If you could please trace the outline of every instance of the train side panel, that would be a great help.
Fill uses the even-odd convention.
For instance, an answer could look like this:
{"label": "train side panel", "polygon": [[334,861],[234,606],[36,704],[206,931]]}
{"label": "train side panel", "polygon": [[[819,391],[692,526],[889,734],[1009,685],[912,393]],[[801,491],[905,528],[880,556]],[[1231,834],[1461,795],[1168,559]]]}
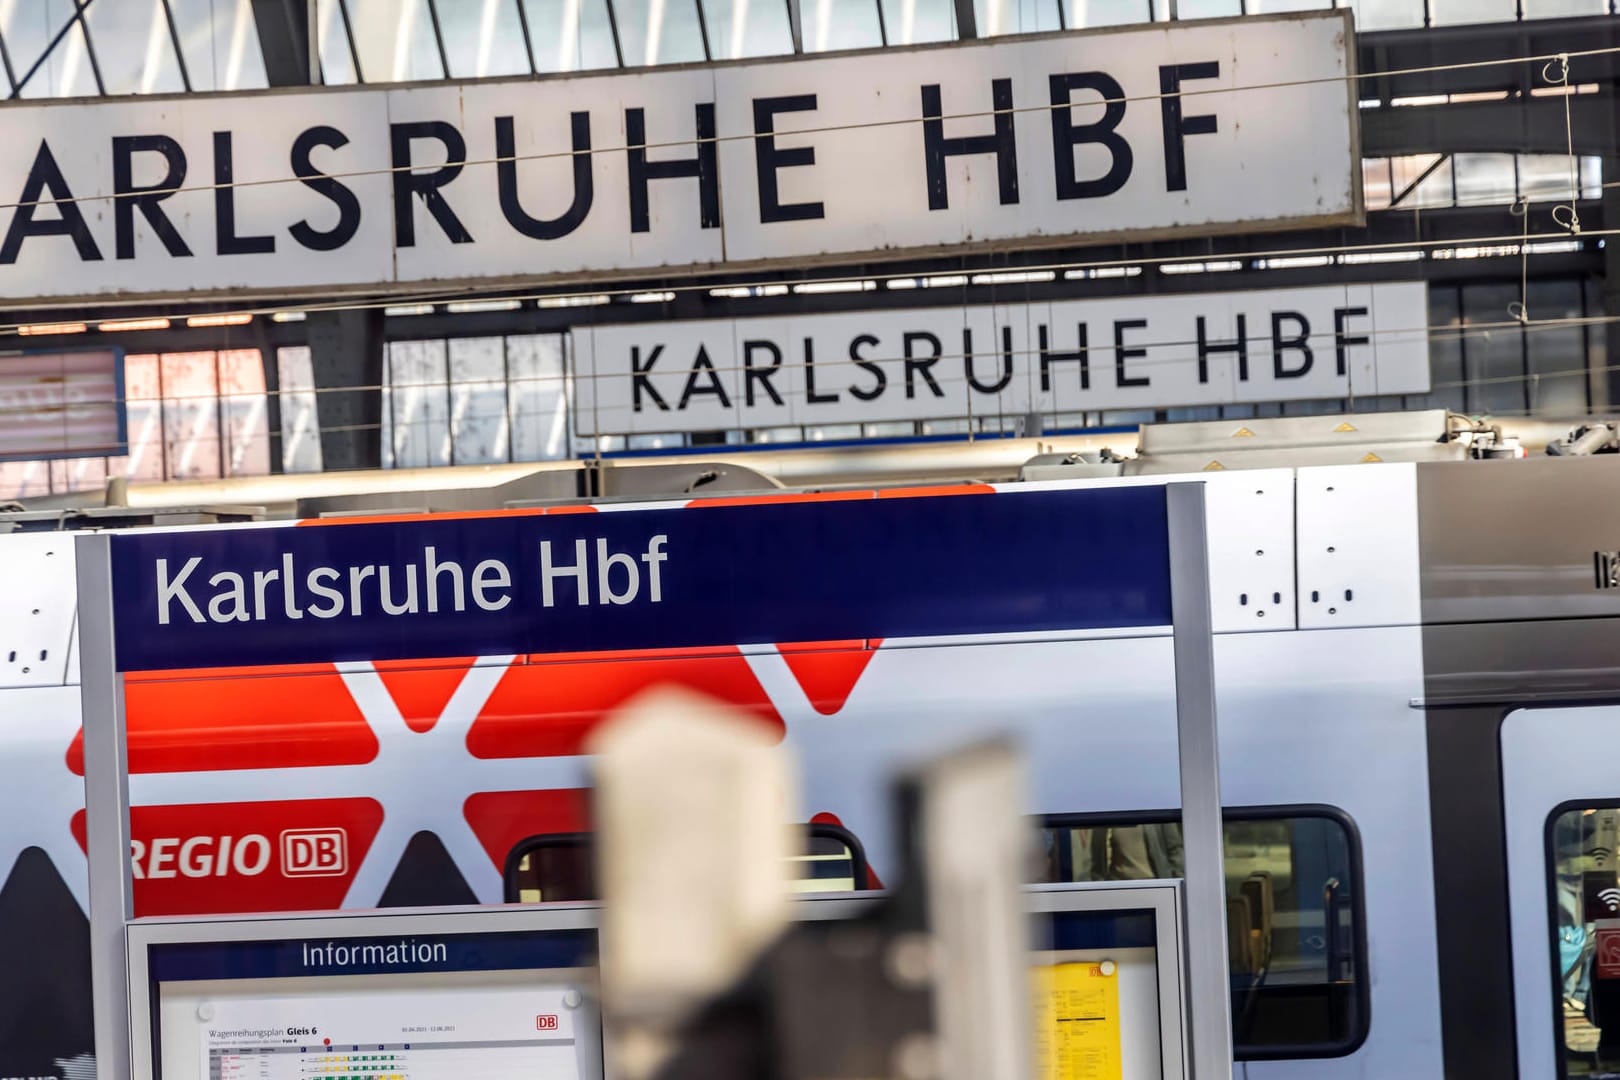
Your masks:
{"label": "train side panel", "polygon": [[[1126,636],[818,643],[590,657],[535,656],[144,675],[127,684],[137,909],[142,913],[296,909],[499,900],[505,852],[523,835],[587,829],[585,740],[594,725],[647,687],[670,682],[707,694],[778,735],[800,757],[806,814],[830,814],[860,836],[880,877],[894,864],[884,782],[898,764],[991,729],[1015,733],[1027,753],[1031,814],[1172,810],[1178,801],[1171,647],[1162,632]],[[1362,901],[1369,930],[1370,1036],[1350,1055],[1326,1060],[1247,1063],[1253,1078],[1433,1076],[1440,1072],[1433,959],[1434,911],[1421,717],[1407,707],[1422,689],[1421,643],[1414,627],[1386,626],[1396,584],[1362,590],[1363,602],[1332,630],[1293,631],[1306,591],[1293,589],[1293,478],[1278,472],[1217,478],[1210,490],[1218,666],[1225,801],[1230,805],[1328,804],[1359,830],[1366,862]],[[82,764],[77,747],[77,675],[66,660],[51,687],[0,689],[0,876],[8,895],[46,896],[39,869],[49,867],[62,884],[47,905],[84,907]],[[0,1077],[47,1074],[84,1049],[82,1036],[0,1030]],[[68,968],[12,963],[0,979],[41,1001],[78,977]],[[1394,468],[1355,496],[1358,507],[1410,498],[1410,470]],[[1396,536],[1355,551],[1361,565],[1400,569],[1406,541]],[[64,917],[58,956],[78,956],[84,916]]]}

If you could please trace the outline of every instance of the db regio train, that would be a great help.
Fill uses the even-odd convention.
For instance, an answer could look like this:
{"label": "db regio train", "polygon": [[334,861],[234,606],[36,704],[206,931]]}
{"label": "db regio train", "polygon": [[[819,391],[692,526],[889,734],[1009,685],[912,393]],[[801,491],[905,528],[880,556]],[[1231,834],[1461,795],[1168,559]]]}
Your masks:
{"label": "db regio train", "polygon": [[[1620,459],[1597,457],[1225,469],[1194,474],[1206,484],[1225,836],[1235,1073],[1248,1080],[1555,1079],[1620,1073],[1620,498]],[[976,730],[1010,732],[1023,747],[1045,881],[1165,876],[1179,872],[1177,749],[1170,637],[1158,631],[807,642],[616,653],[177,671],[127,676],[126,692],[136,914],[323,909],[589,897],[587,767],[581,745],[594,726],[641,690],[668,682],[696,690],[777,733],[798,758],[808,830],[807,888],[880,886],[893,864],[884,784],[898,761]],[[93,1054],[73,533],[30,526],[0,537],[0,1078],[85,1075]],[[1001,498],[1017,487],[1143,484],[1123,476],[943,487],[940,497]],[[691,513],[695,493],[652,504]]]}

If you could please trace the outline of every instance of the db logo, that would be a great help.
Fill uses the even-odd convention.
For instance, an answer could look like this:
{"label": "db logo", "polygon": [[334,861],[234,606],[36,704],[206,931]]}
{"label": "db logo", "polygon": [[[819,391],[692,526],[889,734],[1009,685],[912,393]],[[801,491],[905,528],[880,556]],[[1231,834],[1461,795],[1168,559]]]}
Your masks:
{"label": "db logo", "polygon": [[337,876],[347,872],[347,833],[341,828],[285,830],[280,835],[283,875],[289,877]]}
{"label": "db logo", "polygon": [[555,1031],[559,1029],[559,1018],[557,1014],[545,1014],[543,1015],[538,1015],[536,1019],[537,1030],[546,1031]]}
{"label": "db logo", "polygon": [[1597,927],[1595,957],[1596,977],[1600,979],[1620,979],[1620,927],[1606,920]]}

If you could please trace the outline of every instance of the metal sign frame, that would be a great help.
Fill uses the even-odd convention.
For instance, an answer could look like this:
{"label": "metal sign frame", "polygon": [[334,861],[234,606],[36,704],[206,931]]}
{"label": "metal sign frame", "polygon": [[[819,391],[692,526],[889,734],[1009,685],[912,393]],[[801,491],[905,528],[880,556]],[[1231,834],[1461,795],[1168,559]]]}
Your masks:
{"label": "metal sign frame", "polygon": [[[1189,1076],[1195,1080],[1227,1080],[1232,1069],[1232,1051],[1223,858],[1223,838],[1204,486],[1200,481],[1163,484],[1166,499],[1179,764],[1185,852],[1185,940]],[[81,534],[76,541],[79,638],[95,1047],[98,1080],[129,1080],[131,1062],[127,930],[133,919],[133,901],[124,685],[117,663],[110,534]]]}
{"label": "metal sign frame", "polygon": [[1161,881],[1128,881],[1056,886],[1030,886],[1026,891],[1026,906],[1034,915],[1117,909],[1120,895],[1154,914],[1158,939],[1155,944],[1162,1076],[1192,1076],[1187,1024],[1189,998],[1187,978],[1185,884],[1180,880]]}
{"label": "metal sign frame", "polygon": [[[1161,1062],[1164,1078],[1192,1076],[1186,1025],[1188,997],[1184,880],[1169,879],[1027,885],[1022,888],[1026,911],[1033,916],[1074,912],[1095,912],[1128,908],[1152,911],[1159,939],[1156,943]],[[796,896],[792,915],[798,921],[837,920],[854,917],[874,899],[829,893]]]}

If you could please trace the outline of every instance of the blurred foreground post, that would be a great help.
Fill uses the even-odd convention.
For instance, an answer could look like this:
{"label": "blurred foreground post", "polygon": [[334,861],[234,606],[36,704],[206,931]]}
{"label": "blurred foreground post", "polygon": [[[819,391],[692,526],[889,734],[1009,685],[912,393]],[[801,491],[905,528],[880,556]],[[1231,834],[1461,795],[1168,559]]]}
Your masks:
{"label": "blurred foreground post", "polygon": [[796,779],[789,758],[761,726],[728,714],[724,705],[686,691],[664,690],[642,696],[595,738],[588,750],[596,756],[595,813],[599,831],[598,878],[603,899],[602,952],[605,1009],[623,1080],[646,1080],[669,1055],[674,1030],[708,1000],[726,990],[749,969],[789,922],[789,900],[782,874],[792,851],[789,823],[797,816]]}
{"label": "blurred foreground post", "polygon": [[790,923],[788,869],[797,842],[786,823],[800,819],[791,756],[755,725],[729,717],[721,705],[685,693],[661,692],[639,699],[594,742],[602,915],[604,1001],[609,1060],[626,1080],[1029,1080],[1030,1027],[1028,1018],[1029,930],[1018,887],[1026,851],[1019,765],[1010,747],[990,743],[947,755],[902,776],[896,786],[901,876],[891,894],[838,916]]}

